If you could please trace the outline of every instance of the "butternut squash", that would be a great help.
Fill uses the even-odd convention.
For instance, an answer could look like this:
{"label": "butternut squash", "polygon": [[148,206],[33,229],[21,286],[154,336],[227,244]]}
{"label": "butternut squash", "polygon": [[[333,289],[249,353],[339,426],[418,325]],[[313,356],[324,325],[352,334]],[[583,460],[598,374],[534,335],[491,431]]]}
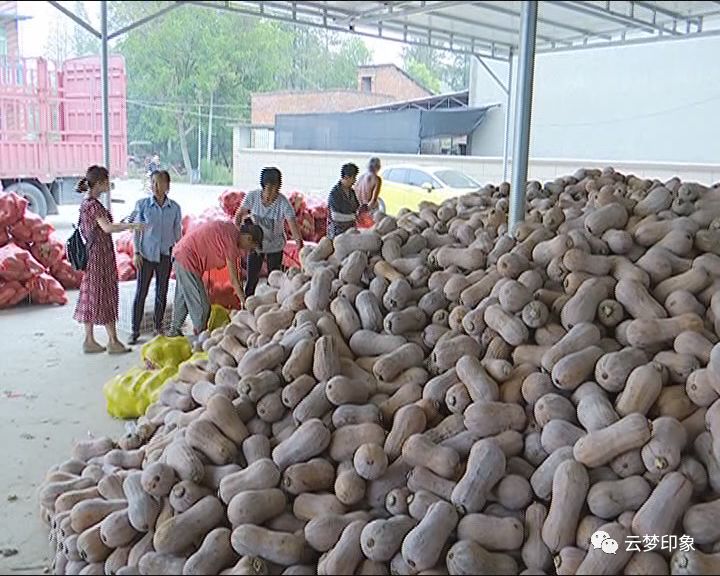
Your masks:
{"label": "butternut squash", "polygon": [[642,414],[633,413],[602,430],[594,431],[579,439],[574,446],[573,453],[577,461],[591,468],[601,466],[609,462],[617,456],[631,450],[642,447],[649,439],[651,434],[650,424]]}
{"label": "butternut squash", "polygon": [[451,496],[452,503],[463,513],[479,512],[483,508],[492,489],[502,477],[505,471],[506,461],[505,456],[495,440],[484,439],[477,442],[470,451],[465,472],[453,490]]}
{"label": "butternut squash", "polygon": [[542,529],[542,539],[550,551],[556,553],[575,542],[575,536],[581,513],[589,487],[589,481],[587,471],[581,463],[571,460],[565,460],[558,465],[553,476],[552,493],[563,497],[552,499],[548,513]]}

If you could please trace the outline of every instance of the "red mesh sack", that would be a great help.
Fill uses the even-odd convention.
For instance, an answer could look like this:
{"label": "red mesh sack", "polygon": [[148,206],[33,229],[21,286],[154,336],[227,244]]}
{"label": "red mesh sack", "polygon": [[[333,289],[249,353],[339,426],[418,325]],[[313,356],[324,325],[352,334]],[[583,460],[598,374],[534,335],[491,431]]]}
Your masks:
{"label": "red mesh sack", "polygon": [[58,240],[51,238],[47,242],[35,243],[32,245],[30,250],[34,258],[47,269],[52,267],[63,259],[65,255],[65,246]]}
{"label": "red mesh sack", "polygon": [[131,257],[124,253],[118,253],[116,258],[119,281],[128,281],[136,279],[136,271],[132,257]]}
{"label": "red mesh sack", "polygon": [[223,192],[220,197],[220,203],[226,215],[227,215],[233,219],[237,211],[241,206],[246,194],[244,191],[237,191],[228,189]]}
{"label": "red mesh sack", "polygon": [[228,216],[221,207],[213,207],[207,209],[200,214],[199,219],[204,222],[211,221],[219,220],[224,221],[232,221],[235,215]]}
{"label": "red mesh sack", "polygon": [[240,309],[240,303],[230,281],[229,272],[226,267],[221,269],[216,269],[206,273],[204,280],[211,304],[217,304],[229,309]]}
{"label": "red mesh sack", "polygon": [[6,227],[0,227],[0,247],[7,245],[10,241],[11,239],[9,235]]}
{"label": "red mesh sack", "polygon": [[31,302],[35,304],[50,304],[63,305],[67,304],[67,298],[65,290],[57,280],[48,274],[42,274],[33,278],[26,283],[26,287],[29,292]]}
{"label": "red mesh sack", "polygon": [[69,262],[65,260],[61,260],[53,265],[50,270],[51,275],[56,278],[65,289],[68,290],[78,289],[82,281],[84,272],[75,270]]}
{"label": "red mesh sack", "polygon": [[116,241],[116,248],[118,253],[122,253],[126,254],[132,258],[134,255],[134,233],[130,231],[125,231],[119,235]]}
{"label": "red mesh sack", "polygon": [[305,210],[299,214],[297,220],[303,240],[313,241],[315,236],[316,221],[308,210]]}
{"label": "red mesh sack", "polygon": [[28,297],[29,293],[26,287],[19,282],[15,281],[7,282],[0,281],[0,309],[10,308],[22,302]]}
{"label": "red mesh sack", "polygon": [[4,228],[13,225],[24,218],[28,204],[27,200],[13,193],[0,193],[0,227]]}
{"label": "red mesh sack", "polygon": [[294,191],[289,195],[288,199],[296,214],[299,214],[307,209],[307,205],[306,200],[303,194],[298,191]]}
{"label": "red mesh sack", "polygon": [[371,228],[374,224],[374,220],[371,213],[367,211],[361,211],[356,220],[358,228]]}
{"label": "red mesh sack", "polygon": [[41,274],[45,271],[42,265],[36,261],[30,252],[21,248],[14,243],[10,243],[0,249],[0,279],[8,282],[12,281],[25,282],[32,278]]}
{"label": "red mesh sack", "polygon": [[328,215],[327,204],[319,204],[312,207],[310,211],[312,215],[315,220],[320,220],[318,219],[326,220]]}
{"label": "red mesh sack", "polygon": [[222,221],[232,221],[232,218],[225,213],[221,207],[214,207],[206,210],[198,216],[185,216],[182,221],[183,235],[184,235],[190,232],[206,222],[219,220]]}
{"label": "red mesh sack", "polygon": [[33,213],[27,213],[23,219],[10,226],[10,235],[15,239],[22,242],[33,243],[42,243],[48,241],[54,229],[50,224],[45,222],[41,217]]}
{"label": "red mesh sack", "polygon": [[294,241],[288,241],[285,246],[283,252],[283,268],[301,268],[300,255],[298,247]]}

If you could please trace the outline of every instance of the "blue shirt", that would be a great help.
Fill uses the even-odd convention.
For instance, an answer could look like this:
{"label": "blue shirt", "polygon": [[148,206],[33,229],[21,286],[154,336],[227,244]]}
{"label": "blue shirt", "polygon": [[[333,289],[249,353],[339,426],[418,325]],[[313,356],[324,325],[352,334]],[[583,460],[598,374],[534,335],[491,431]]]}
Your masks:
{"label": "blue shirt", "polygon": [[142,199],[137,202],[135,209],[130,217],[130,221],[145,223],[147,227],[141,232],[135,232],[135,252],[141,254],[144,259],[153,262],[160,262],[162,255],[167,256],[171,255],[172,248],[180,239],[182,235],[182,218],[180,206],[174,201],[167,197],[161,207],[153,195]]}

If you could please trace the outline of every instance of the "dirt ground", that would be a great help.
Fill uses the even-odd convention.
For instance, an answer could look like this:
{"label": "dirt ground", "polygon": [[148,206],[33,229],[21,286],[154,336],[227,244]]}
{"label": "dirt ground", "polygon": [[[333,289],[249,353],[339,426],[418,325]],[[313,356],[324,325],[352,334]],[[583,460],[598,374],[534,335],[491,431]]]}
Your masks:
{"label": "dirt ground", "polygon": [[[124,423],[113,419],[106,413],[102,387],[107,380],[139,362],[139,349],[124,357],[86,356],[81,353],[82,328],[72,320],[77,292],[70,292],[68,305],[63,307],[26,306],[0,312],[0,338],[2,342],[0,361],[0,431],[4,461],[0,469],[0,511],[0,573],[41,573],[51,562],[47,540],[47,528],[39,519],[36,492],[49,467],[70,457],[73,440],[85,438],[89,435],[117,437],[124,431]],[[185,213],[196,214],[215,204],[219,193],[224,187],[177,185],[172,188],[173,197],[181,203]],[[140,195],[139,182],[127,181],[118,184],[115,196],[126,199],[125,204],[114,205],[116,220],[127,215]],[[77,206],[61,206],[60,215],[49,218],[61,238],[67,237],[77,217]]]}

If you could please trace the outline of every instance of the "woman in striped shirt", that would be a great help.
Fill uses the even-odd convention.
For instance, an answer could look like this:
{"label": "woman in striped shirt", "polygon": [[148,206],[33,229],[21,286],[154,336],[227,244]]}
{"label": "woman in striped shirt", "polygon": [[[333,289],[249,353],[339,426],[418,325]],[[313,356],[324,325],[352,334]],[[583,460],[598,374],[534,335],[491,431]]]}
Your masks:
{"label": "woman in striped shirt", "polygon": [[333,239],[338,235],[356,226],[356,221],[357,215],[360,205],[353,188],[356,181],[359,170],[355,164],[350,163],[342,166],[341,171],[341,178],[331,191],[328,198],[328,216],[327,237]]}
{"label": "woman in striped shirt", "polygon": [[270,167],[262,170],[260,179],[261,189],[248,193],[236,215],[235,220],[236,225],[240,227],[247,217],[251,217],[253,222],[261,227],[263,231],[263,244],[256,250],[248,253],[247,262],[247,277],[245,289],[246,298],[254,294],[259,278],[263,262],[267,262],[268,273],[276,270],[280,270],[282,266],[284,246],[286,242],[284,230],[286,221],[299,250],[303,248],[303,239],[298,226],[295,212],[287,198],[280,193],[282,182],[282,176],[279,169]]}

